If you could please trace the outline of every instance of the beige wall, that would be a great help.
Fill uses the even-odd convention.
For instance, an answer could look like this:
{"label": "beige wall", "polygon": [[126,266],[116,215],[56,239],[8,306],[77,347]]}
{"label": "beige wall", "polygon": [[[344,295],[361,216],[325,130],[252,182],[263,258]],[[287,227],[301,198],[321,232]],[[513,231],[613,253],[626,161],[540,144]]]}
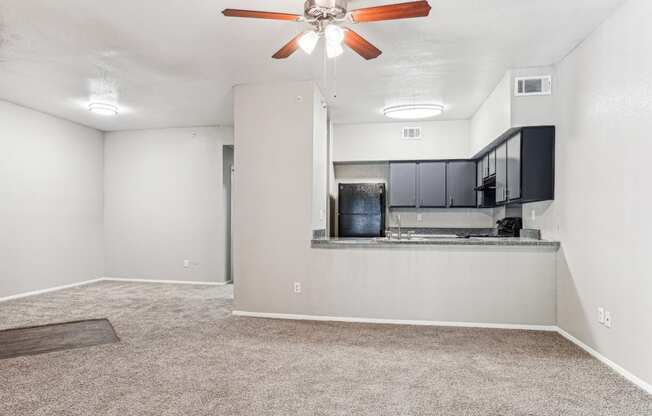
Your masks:
{"label": "beige wall", "polygon": [[[559,258],[558,325],[614,362],[647,382],[652,384],[652,265],[651,248],[652,222],[649,217],[651,199],[649,191],[652,119],[652,56],[649,52],[652,30],[648,20],[652,13],[652,2],[645,0],[629,0],[582,44],[557,66],[558,113],[556,201],[526,206],[524,214],[529,219],[533,209],[537,218],[531,222],[544,227],[544,232],[561,238],[564,249]],[[604,307],[613,314],[613,328],[609,329],[597,323],[597,307]]]}
{"label": "beige wall", "polygon": [[[333,161],[337,162],[358,161],[378,161],[428,159],[461,159],[469,157],[469,120],[457,120],[455,121],[435,121],[419,122],[409,121],[397,123],[345,124],[334,125]],[[422,127],[422,140],[403,140],[401,136],[403,127]]]}
{"label": "beige wall", "polygon": [[[555,125],[555,99],[557,87],[555,69],[550,66],[537,67],[513,69],[507,71],[494,90],[473,116],[470,121],[470,156],[474,156],[509,129],[513,127],[549,125]],[[514,96],[515,82],[516,77],[535,76],[544,76],[553,75],[553,86],[551,95],[541,96]]]}
{"label": "beige wall", "polygon": [[102,181],[103,149],[101,132],[5,102],[0,100],[0,298],[100,278],[103,270],[102,241]]}
{"label": "beige wall", "polygon": [[[193,128],[131,131],[108,133],[105,138],[105,161],[104,180],[105,202],[105,275],[110,277],[211,282],[222,282],[228,279],[226,254],[227,220],[226,194],[228,185],[223,179],[223,145],[233,143],[232,128],[206,127]],[[184,260],[189,260],[189,267],[184,267]]]}

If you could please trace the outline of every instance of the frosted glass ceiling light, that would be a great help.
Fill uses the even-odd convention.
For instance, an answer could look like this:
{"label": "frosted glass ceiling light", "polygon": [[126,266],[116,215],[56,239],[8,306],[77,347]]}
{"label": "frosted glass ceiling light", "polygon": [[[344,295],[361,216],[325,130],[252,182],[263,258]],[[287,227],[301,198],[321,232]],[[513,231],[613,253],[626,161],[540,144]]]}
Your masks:
{"label": "frosted glass ceiling light", "polygon": [[98,102],[93,102],[89,104],[89,111],[99,115],[108,116],[114,116],[118,115],[118,110],[117,106],[111,104]]}
{"label": "frosted glass ceiling light", "polygon": [[341,44],[328,41],[326,43],[326,47],[327,57],[330,58],[335,58],[339,56],[343,53],[343,49]]}
{"label": "frosted glass ceiling light", "polygon": [[299,39],[298,43],[302,50],[308,54],[311,54],[314,50],[317,44],[319,39],[319,35],[314,31],[308,31]]}
{"label": "frosted glass ceiling light", "polygon": [[337,44],[341,44],[344,39],[344,32],[342,28],[336,25],[330,24],[325,28],[324,32],[327,42]]}
{"label": "frosted glass ceiling light", "polygon": [[383,110],[384,116],[395,119],[421,119],[435,117],[441,115],[444,109],[444,105],[434,104],[412,104],[408,105],[402,105],[387,107]]}

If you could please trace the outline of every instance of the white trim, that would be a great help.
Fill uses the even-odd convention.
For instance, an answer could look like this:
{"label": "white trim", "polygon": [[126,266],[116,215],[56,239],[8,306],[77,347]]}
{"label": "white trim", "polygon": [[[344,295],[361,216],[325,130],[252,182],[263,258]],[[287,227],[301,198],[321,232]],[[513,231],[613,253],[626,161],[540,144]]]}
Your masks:
{"label": "white trim", "polygon": [[2,298],[0,298],[0,302],[4,302],[17,299],[34,296],[38,295],[67,289],[99,282],[105,280],[104,278],[95,279],[72,284],[68,285],[59,286],[46,289],[29,292],[24,293],[10,296]]}
{"label": "white trim", "polygon": [[293,320],[325,321],[330,322],[339,322],[360,323],[401,325],[424,326],[459,327],[475,328],[504,329],[525,330],[555,332],[557,328],[556,326],[536,325],[507,324],[480,323],[466,322],[432,321],[366,318],[339,317],[329,316],[304,315],[273,313],[264,313],[241,311],[232,311],[233,316]]}
{"label": "white trim", "polygon": [[579,347],[584,350],[592,356],[606,365],[622,376],[626,379],[645,391],[650,394],[652,394],[652,385],[644,381],[617,364],[610,360],[600,353],[562,329],[557,327],[557,332],[562,336]]}
{"label": "white trim", "polygon": [[111,278],[113,277],[103,277],[95,279],[67,285],[60,286],[14,295],[6,297],[0,298],[0,302],[4,302],[48,293],[77,287],[105,281],[123,282],[146,283],[173,284],[198,285],[223,286],[230,282],[208,282],[186,281],[159,280],[139,279]]}
{"label": "white trim", "polygon": [[230,282],[212,282],[190,281],[164,280],[141,279],[119,278],[109,277],[105,277],[99,280],[104,281],[125,282],[142,283],[146,283],[169,284],[197,285],[223,286],[227,285]]}

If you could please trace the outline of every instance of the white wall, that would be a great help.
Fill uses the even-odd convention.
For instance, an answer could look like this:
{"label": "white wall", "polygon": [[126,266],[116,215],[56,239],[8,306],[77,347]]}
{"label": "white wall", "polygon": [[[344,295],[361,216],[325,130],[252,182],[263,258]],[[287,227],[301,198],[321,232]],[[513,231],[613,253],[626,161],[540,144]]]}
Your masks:
{"label": "white wall", "polygon": [[[544,227],[544,231],[561,239],[564,247],[558,262],[559,295],[558,302],[558,322],[559,326],[648,383],[652,383],[652,265],[651,247],[652,223],[649,212],[652,199],[649,191],[652,119],[652,56],[648,47],[652,42],[652,26],[648,23],[652,12],[652,2],[645,0],[629,0],[579,47],[558,65],[558,127],[556,156],[557,170],[556,199],[553,203],[525,206],[525,218],[529,218],[532,208],[539,216],[534,222]],[[613,313],[613,329],[608,329],[597,323],[597,309],[600,305]]]}
{"label": "white wall", "polygon": [[[105,168],[104,172],[105,208],[105,275],[112,277],[213,282],[222,282],[227,278],[226,267],[226,191],[223,179],[223,145],[233,143],[231,128],[193,128],[132,131],[108,133],[105,138]],[[184,260],[190,260],[190,267],[184,269]]]}
{"label": "white wall", "polygon": [[[439,121],[419,122],[409,121],[398,123],[344,124],[334,126],[333,162],[361,161],[413,160],[418,159],[461,159],[469,157],[469,120],[459,120],[457,121]],[[419,140],[402,140],[401,136],[403,127],[421,127],[423,139]]]}
{"label": "white wall", "polygon": [[0,298],[17,294],[85,281],[101,277],[103,268],[102,243],[102,183],[103,153],[102,134],[98,131],[5,102],[0,100]]}
{"label": "white wall", "polygon": [[328,185],[328,177],[329,173],[328,160],[329,143],[328,136],[328,114],[326,104],[319,90],[315,89],[313,96],[314,121],[313,132],[313,182],[312,193],[313,197],[312,214],[312,229],[326,232],[327,227],[329,190]]}
{"label": "white wall", "polygon": [[[470,121],[470,156],[474,156],[484,148],[512,127],[550,125],[555,125],[555,95],[557,90],[555,68],[550,66],[539,67],[511,69],[504,76],[494,90],[473,116]],[[553,75],[553,86],[551,95],[541,96],[514,96],[516,77],[539,76],[546,75]]]}
{"label": "white wall", "polygon": [[477,153],[507,130],[512,127],[511,96],[512,89],[511,84],[513,79],[509,70],[500,81],[494,90],[479,108],[470,121],[470,155],[474,155]]}

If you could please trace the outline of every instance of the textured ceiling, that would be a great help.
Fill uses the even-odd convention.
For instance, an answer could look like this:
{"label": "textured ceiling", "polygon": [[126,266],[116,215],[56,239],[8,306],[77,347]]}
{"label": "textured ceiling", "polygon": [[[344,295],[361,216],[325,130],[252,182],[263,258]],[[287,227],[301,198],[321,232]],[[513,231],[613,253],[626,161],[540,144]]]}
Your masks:
{"label": "textured ceiling", "polygon": [[[378,46],[385,53],[369,63],[350,51],[324,67],[323,51],[317,49],[310,57],[300,51],[286,61],[275,61],[269,57],[306,25],[300,23],[226,18],[219,12],[226,7],[301,13],[301,0],[0,0],[0,98],[103,130],[114,130],[178,126],[232,124],[232,85],[245,83],[316,79],[327,96],[335,123],[385,121],[380,111],[383,106],[414,101],[438,102],[447,106],[443,119],[469,118],[508,68],[547,65],[558,61],[603,21],[623,0],[429,0],[433,8],[428,18],[355,25],[355,30]],[[122,113],[116,118],[103,118],[87,112],[90,96],[116,93]],[[392,1],[377,1],[351,1],[350,9],[390,3]]]}

